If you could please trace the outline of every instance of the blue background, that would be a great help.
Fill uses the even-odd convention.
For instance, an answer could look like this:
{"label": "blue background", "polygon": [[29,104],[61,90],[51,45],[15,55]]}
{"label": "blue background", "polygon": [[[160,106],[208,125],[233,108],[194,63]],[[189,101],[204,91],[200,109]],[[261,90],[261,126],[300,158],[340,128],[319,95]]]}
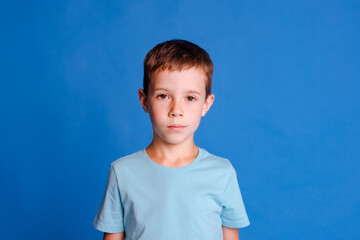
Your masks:
{"label": "blue background", "polygon": [[105,189],[110,163],[116,159],[146,147],[151,141],[152,134],[150,121],[139,104],[137,91],[142,85],[142,61],[148,51],[159,42],[175,38],[185,39],[194,42],[208,51],[214,63],[213,92],[216,96],[213,107],[203,120],[195,136],[196,143],[210,152],[230,159],[237,171],[240,186],[251,225],[239,231],[240,238],[256,240],[271,239],[359,239],[360,190],[360,97],[360,1],[278,1],[75,1],[0,1],[0,68],[1,90],[0,135],[1,239],[102,239],[102,233],[91,226]]}

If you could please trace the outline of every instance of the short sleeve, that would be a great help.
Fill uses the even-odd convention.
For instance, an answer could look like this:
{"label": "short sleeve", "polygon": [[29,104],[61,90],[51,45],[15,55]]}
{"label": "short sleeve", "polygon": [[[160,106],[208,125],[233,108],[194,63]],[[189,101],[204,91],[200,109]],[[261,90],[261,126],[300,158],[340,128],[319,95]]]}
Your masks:
{"label": "short sleeve", "polygon": [[124,212],[119,189],[118,182],[115,170],[112,164],[111,165],[107,183],[106,190],[103,197],[101,204],[98,210],[97,214],[93,223],[94,227],[100,231],[110,233],[116,233],[124,231],[123,212]]}
{"label": "short sleeve", "polygon": [[223,202],[223,206],[221,214],[222,225],[232,228],[240,228],[248,226],[250,224],[244,205],[240,190],[238,183],[236,171],[233,167],[229,161],[230,168],[228,173],[226,179],[224,190]]}

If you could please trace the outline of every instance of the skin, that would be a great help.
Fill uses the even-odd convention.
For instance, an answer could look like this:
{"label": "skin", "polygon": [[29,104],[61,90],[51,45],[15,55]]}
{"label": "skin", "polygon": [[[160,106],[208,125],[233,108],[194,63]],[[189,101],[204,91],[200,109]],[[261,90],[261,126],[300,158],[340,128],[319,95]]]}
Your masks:
{"label": "skin", "polygon": [[[196,157],[199,151],[194,142],[194,134],[198,127],[201,119],[207,112],[213,103],[215,97],[212,93],[206,97],[205,82],[205,75],[202,70],[195,68],[191,68],[180,71],[164,71],[156,72],[151,75],[151,79],[148,90],[148,95],[145,94],[143,89],[139,89],[138,93],[141,105],[146,113],[149,113],[153,129],[153,139],[149,146],[145,149],[151,160],[161,165],[168,167],[182,167],[191,163]],[[222,226],[223,232],[224,240],[238,240],[238,229]],[[124,237],[124,233],[110,234],[105,232],[103,240],[122,240]],[[183,126],[177,129],[173,127],[175,124]]]}
{"label": "skin", "polygon": [[[205,75],[202,71],[195,68],[179,71],[167,71],[155,72],[152,76],[148,91],[148,96],[145,95],[143,89],[139,89],[139,98],[145,112],[149,113],[153,129],[153,139],[149,146],[145,149],[150,158],[158,164],[168,167],[180,167],[190,164],[196,157],[198,152],[198,148],[193,141],[194,133],[198,127],[201,119],[210,108],[214,100],[215,96],[212,94],[205,99],[206,94],[205,89]],[[177,131],[168,128],[170,125],[179,124],[185,127],[181,130]]]}
{"label": "skin", "polygon": [[124,240],[125,233],[123,232],[119,233],[104,233],[104,235],[103,240]]}
{"label": "skin", "polygon": [[238,229],[236,228],[230,228],[223,226],[222,225],[223,235],[223,240],[239,240]]}

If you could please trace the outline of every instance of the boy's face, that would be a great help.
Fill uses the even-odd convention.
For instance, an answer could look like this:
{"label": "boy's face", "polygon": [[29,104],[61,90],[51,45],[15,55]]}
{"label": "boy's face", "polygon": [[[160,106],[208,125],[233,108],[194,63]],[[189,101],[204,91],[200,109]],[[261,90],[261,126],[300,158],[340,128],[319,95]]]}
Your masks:
{"label": "boy's face", "polygon": [[205,75],[203,71],[196,68],[179,71],[162,71],[152,74],[148,90],[148,97],[146,97],[143,90],[139,88],[139,97],[144,110],[150,114],[154,134],[154,138],[172,144],[179,144],[188,141],[193,141],[193,136],[200,123],[201,117],[204,116],[211,106],[214,100],[214,95],[212,94],[205,99],[206,92],[205,89]]}

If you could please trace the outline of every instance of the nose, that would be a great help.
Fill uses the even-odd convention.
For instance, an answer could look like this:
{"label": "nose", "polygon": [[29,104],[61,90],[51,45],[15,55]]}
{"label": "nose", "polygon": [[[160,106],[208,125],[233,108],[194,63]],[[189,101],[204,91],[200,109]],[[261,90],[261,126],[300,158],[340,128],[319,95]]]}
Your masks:
{"label": "nose", "polygon": [[169,117],[182,117],[183,115],[183,113],[180,103],[176,102],[178,101],[173,101],[172,105],[169,112]]}

